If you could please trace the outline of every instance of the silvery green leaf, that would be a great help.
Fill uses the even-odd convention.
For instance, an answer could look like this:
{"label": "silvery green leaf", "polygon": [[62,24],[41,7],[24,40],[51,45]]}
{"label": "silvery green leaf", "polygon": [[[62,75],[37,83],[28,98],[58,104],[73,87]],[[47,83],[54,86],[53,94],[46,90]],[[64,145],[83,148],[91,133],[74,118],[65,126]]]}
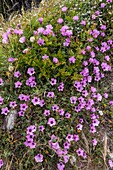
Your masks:
{"label": "silvery green leaf", "polygon": [[74,165],[76,162],[76,157],[74,156],[70,156],[70,161],[71,165]]}

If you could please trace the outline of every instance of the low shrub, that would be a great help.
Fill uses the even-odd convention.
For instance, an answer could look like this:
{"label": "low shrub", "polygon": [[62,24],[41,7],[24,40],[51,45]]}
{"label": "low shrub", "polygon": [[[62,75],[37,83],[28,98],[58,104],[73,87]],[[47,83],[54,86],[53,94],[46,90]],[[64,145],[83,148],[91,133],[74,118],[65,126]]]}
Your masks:
{"label": "low shrub", "polygon": [[[110,120],[112,117],[112,113],[113,101],[111,96],[105,91],[101,89],[104,79],[108,73],[112,71],[112,49],[113,45],[112,34],[112,24],[110,21],[113,1],[109,0],[101,2],[93,3],[88,1],[77,4],[73,0],[69,2],[67,0],[64,4],[56,5],[51,2],[46,11],[41,12],[36,15],[29,18],[24,18],[22,23],[14,24],[2,36],[2,52],[1,56],[7,56],[7,60],[8,68],[2,71],[0,82],[1,94],[0,92],[1,126],[3,120],[13,110],[17,110],[17,117],[15,126],[13,130],[4,133],[4,130],[1,130],[2,137],[1,146],[1,156],[4,160],[4,166],[8,167],[8,165],[17,169],[56,169],[60,170],[72,168],[73,169],[78,167],[85,168],[95,167],[96,162],[96,168],[102,168],[107,167],[107,160],[111,169],[113,162],[109,158],[109,154],[105,153],[102,156],[103,142],[104,135],[101,130],[105,124],[105,119],[104,115],[109,111]],[[4,159],[6,155],[7,160]],[[3,164],[1,159],[1,165]]]}

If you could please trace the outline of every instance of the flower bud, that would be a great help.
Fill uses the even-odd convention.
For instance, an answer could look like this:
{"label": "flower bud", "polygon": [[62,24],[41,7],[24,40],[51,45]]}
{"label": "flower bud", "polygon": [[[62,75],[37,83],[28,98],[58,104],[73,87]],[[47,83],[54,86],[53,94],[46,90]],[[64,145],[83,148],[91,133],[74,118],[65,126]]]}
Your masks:
{"label": "flower bud", "polygon": [[9,66],[8,69],[11,73],[14,69],[14,67],[13,66]]}
{"label": "flower bud", "polygon": [[33,36],[31,37],[30,38],[30,42],[34,42],[35,41],[35,37]]}

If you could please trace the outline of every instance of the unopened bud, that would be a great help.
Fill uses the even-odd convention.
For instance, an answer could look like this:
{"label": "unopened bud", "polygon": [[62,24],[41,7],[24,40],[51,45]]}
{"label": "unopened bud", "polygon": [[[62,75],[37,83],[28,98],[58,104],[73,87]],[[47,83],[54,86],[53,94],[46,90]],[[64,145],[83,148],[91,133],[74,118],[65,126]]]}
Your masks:
{"label": "unopened bud", "polygon": [[33,36],[31,37],[30,38],[30,42],[34,42],[35,41],[35,37]]}
{"label": "unopened bud", "polygon": [[14,67],[13,66],[9,66],[8,69],[11,73],[14,69]]}

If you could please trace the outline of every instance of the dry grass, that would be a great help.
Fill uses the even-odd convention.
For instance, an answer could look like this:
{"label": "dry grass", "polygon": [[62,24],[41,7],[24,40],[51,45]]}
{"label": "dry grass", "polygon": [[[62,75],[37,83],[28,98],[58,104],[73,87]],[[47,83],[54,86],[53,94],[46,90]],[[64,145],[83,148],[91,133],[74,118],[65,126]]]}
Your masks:
{"label": "dry grass", "polygon": [[[45,1],[47,0],[42,0],[42,2],[40,4],[39,8],[35,8],[35,7],[32,8],[32,12],[30,11],[24,12],[24,10],[22,10],[22,15],[11,14],[8,20],[8,21],[5,22],[1,13],[0,18],[0,22],[1,20],[0,27],[0,31],[1,33],[1,29],[5,30],[11,26],[15,24],[15,25],[20,22],[24,21],[25,19],[29,20],[34,16],[38,16],[36,17],[40,16],[39,17],[43,15],[44,16],[46,17],[46,15],[49,15],[51,10],[50,9],[54,6],[59,6],[61,1],[62,0],[53,0]],[[64,0],[63,3],[64,3],[68,0]]]}

